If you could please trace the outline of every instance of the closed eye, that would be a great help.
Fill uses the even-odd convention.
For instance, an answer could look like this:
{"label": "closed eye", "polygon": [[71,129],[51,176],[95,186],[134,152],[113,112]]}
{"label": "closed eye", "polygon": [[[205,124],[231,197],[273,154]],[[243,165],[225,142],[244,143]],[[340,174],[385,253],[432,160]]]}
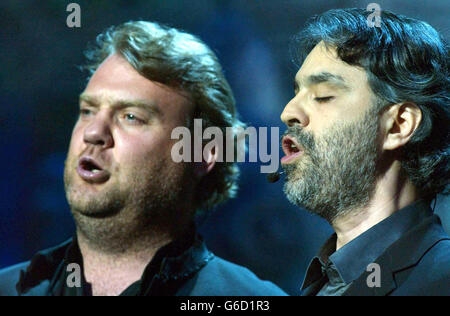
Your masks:
{"label": "closed eye", "polygon": [[333,98],[334,100],[334,96],[328,96],[326,97],[316,97],[314,100],[320,103],[324,103],[332,100]]}

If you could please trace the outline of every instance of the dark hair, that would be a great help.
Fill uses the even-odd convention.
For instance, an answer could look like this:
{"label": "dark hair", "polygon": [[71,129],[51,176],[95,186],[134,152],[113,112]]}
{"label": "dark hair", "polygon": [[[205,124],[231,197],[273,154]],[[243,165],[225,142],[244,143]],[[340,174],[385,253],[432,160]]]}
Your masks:
{"label": "dark hair", "polygon": [[[141,21],[131,21],[120,25],[111,27],[97,37],[96,44],[85,52],[89,63],[86,67],[92,75],[102,62],[110,55],[114,53],[120,54],[142,75],[150,80],[159,82],[172,87],[181,89],[189,93],[195,108],[192,119],[200,117],[203,121],[203,128],[214,126],[221,128],[224,132],[227,127],[237,128],[246,126],[238,118],[233,93],[223,74],[221,66],[214,52],[203,42],[195,36],[157,23]],[[200,181],[195,199],[196,208],[210,208],[236,195],[239,170],[238,166],[232,162],[217,162],[212,171]]]}
{"label": "dark hair", "polygon": [[291,44],[291,52],[299,66],[312,49],[321,41],[328,47],[335,49],[339,58],[348,64],[363,67],[367,74],[369,85],[378,99],[376,103],[380,106],[380,111],[387,106],[408,101],[416,104],[422,112],[422,121],[409,142],[402,149],[401,164],[411,180],[424,196],[433,197],[438,193],[449,194],[448,184],[450,171],[449,162],[450,114],[449,107],[448,46],[438,32],[427,23],[387,11],[381,11],[381,23],[379,27],[367,25],[369,11],[354,8],[331,10],[313,17],[308,21],[305,29],[295,36]]}

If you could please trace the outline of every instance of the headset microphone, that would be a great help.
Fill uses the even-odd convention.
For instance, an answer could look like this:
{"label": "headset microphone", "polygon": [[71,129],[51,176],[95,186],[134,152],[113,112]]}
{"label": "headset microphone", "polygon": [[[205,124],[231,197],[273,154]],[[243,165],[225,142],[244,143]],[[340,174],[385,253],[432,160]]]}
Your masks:
{"label": "headset microphone", "polygon": [[269,173],[266,177],[268,182],[273,183],[277,182],[280,179],[281,175],[285,172],[280,172],[276,171],[278,172]]}

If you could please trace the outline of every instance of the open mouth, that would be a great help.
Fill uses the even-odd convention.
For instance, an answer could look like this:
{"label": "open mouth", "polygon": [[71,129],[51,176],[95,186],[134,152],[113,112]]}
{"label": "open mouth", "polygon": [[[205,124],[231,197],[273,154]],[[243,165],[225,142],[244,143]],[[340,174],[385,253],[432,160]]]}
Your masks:
{"label": "open mouth", "polygon": [[101,183],[105,182],[109,179],[110,175],[108,171],[103,169],[99,163],[90,157],[82,157],[79,161],[77,168],[77,172],[82,179],[90,183]]}
{"label": "open mouth", "polygon": [[302,155],[304,151],[303,147],[300,146],[295,139],[288,135],[282,138],[282,149],[285,155],[281,160],[281,163],[285,163],[284,164],[292,162],[293,160]]}

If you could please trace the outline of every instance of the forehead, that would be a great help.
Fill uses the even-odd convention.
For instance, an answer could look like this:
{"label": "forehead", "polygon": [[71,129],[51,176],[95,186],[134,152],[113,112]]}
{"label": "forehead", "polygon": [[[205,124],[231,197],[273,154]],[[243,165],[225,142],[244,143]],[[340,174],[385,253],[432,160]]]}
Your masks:
{"label": "forehead", "polygon": [[113,54],[106,58],[104,62],[99,66],[90,79],[88,84],[82,94],[99,100],[103,103],[108,104],[115,100],[144,101],[157,105],[162,111],[171,112],[175,111],[189,113],[192,106],[188,94],[162,84],[149,80],[137,72],[124,58],[117,54]]}
{"label": "forehead", "polygon": [[300,86],[304,86],[315,81],[310,78],[316,78],[323,74],[329,74],[336,78],[342,79],[349,88],[358,87],[368,87],[366,71],[361,67],[350,65],[341,60],[337,55],[336,50],[331,47],[327,48],[323,42],[321,42],[315,46],[313,50],[309,53],[295,77],[295,82]]}

